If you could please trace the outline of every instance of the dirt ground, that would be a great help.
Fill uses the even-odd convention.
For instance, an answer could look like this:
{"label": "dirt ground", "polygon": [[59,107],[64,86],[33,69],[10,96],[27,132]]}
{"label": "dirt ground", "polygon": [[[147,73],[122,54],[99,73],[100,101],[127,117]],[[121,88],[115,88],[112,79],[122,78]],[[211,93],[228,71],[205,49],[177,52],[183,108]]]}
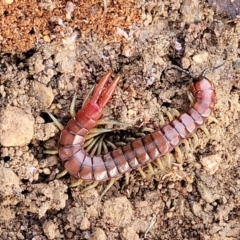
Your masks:
{"label": "dirt ground", "polygon": [[[0,239],[20,239],[43,240],[48,239],[133,240],[144,239],[148,240],[167,239],[231,240],[240,239],[240,39],[240,23],[239,18],[226,12],[221,12],[216,6],[220,1],[209,1],[210,5],[205,1],[194,0],[158,1],[82,1],[13,1],[4,0],[0,4],[1,21],[0,32],[0,143],[1,152],[0,173]],[[118,180],[110,190],[100,200],[100,195],[107,183],[100,184],[96,188],[83,192],[84,186],[69,188],[70,182],[75,180],[68,175],[58,179],[54,178],[63,168],[57,155],[44,154],[44,150],[57,148],[59,131],[45,111],[50,112],[64,124],[70,119],[69,109],[74,92],[78,93],[76,105],[80,108],[86,94],[105,72],[111,70],[114,75],[121,75],[121,81],[103,113],[104,118],[120,120],[128,126],[116,127],[116,134],[110,133],[105,137],[113,141],[124,141],[125,136],[132,136],[145,127],[156,128],[163,124],[160,115],[167,121],[167,112],[173,112],[173,107],[183,113],[189,106],[187,91],[191,77],[174,69],[166,70],[172,65],[177,65],[198,76],[205,68],[217,66],[226,63],[217,69],[207,72],[206,76],[215,83],[217,95],[217,102],[213,115],[219,123],[211,122],[205,124],[211,135],[207,136],[201,129],[196,132],[199,142],[197,148],[193,147],[193,138],[189,138],[190,150],[188,155],[184,156],[184,144],[181,148],[184,157],[181,163],[174,152],[170,155],[171,163],[163,156],[161,168],[154,166],[155,175],[150,176],[148,168],[143,169],[148,174],[145,180],[138,171],[131,172],[129,184],[125,184],[124,177]]]}

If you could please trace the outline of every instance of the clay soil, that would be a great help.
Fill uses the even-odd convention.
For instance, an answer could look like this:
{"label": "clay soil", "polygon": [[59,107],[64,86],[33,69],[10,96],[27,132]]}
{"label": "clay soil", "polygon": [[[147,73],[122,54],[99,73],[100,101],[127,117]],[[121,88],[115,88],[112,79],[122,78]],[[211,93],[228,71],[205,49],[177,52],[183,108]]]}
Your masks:
{"label": "clay soil", "polygon": [[[240,240],[240,36],[240,23],[238,17],[214,9],[204,1],[193,0],[159,1],[63,1],[15,1],[10,4],[5,0],[0,2],[0,149],[0,239],[19,239],[42,240],[48,239],[133,240],[143,239],[150,240],[180,239],[219,240]],[[115,128],[116,132],[107,134],[106,138],[113,142],[127,141],[126,136],[134,136],[145,127],[156,129],[164,123],[162,117],[168,122],[168,113],[175,113],[173,109],[183,112],[189,108],[187,92],[191,76],[170,67],[175,64],[198,76],[207,68],[217,66],[223,63],[221,67],[207,72],[206,76],[215,83],[217,95],[217,102],[212,116],[218,121],[207,121],[206,126],[210,135],[199,129],[196,133],[199,142],[194,148],[194,137],[189,138],[190,150],[186,157],[185,145],[179,146],[183,155],[182,161],[174,150],[170,156],[170,161],[165,157],[161,158],[161,167],[153,163],[154,176],[146,166],[143,170],[146,174],[146,179],[136,170],[131,172],[129,184],[125,183],[124,177],[118,180],[100,200],[100,195],[108,183],[104,183],[89,191],[81,192],[87,186],[69,187],[70,183],[75,181],[68,174],[57,180],[55,175],[64,169],[57,155],[44,154],[45,149],[57,149],[59,131],[45,111],[51,112],[64,125],[70,118],[69,109],[74,92],[78,93],[76,103],[79,109],[86,94],[105,72],[111,70],[113,75],[121,75],[121,80],[113,96],[103,111],[103,117],[124,122],[125,126],[107,126]],[[210,1],[217,5],[219,1]]]}

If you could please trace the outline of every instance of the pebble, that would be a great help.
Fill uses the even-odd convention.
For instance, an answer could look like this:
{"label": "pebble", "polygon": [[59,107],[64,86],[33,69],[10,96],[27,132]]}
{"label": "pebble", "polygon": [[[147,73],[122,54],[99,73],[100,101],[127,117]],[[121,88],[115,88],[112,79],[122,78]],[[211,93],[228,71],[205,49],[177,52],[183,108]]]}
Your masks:
{"label": "pebble", "polygon": [[185,0],[182,5],[180,11],[183,16],[184,21],[187,23],[191,23],[201,21],[202,17],[202,16],[199,10],[199,1],[197,0]]}
{"label": "pebble", "polygon": [[200,161],[206,171],[211,175],[215,173],[218,169],[222,161],[221,155],[217,154],[213,155],[212,155],[201,158],[201,160]]}
{"label": "pebble", "polygon": [[124,228],[122,232],[120,234],[121,240],[130,240],[128,239],[134,240],[138,240],[140,239],[138,235],[132,227],[128,227]]}
{"label": "pebble", "polygon": [[198,182],[197,187],[199,192],[201,196],[206,202],[211,203],[215,200],[211,191],[205,184],[199,181]]}
{"label": "pebble", "polygon": [[36,100],[37,99],[39,101],[42,106],[42,107],[47,108],[51,105],[54,98],[54,96],[53,91],[51,87],[47,87],[47,86],[41,83],[35,81],[32,85],[32,93]]}
{"label": "pebble", "polygon": [[21,109],[17,107],[8,107],[7,109],[3,109],[1,112],[0,117],[0,141],[1,145],[5,147],[16,146],[23,146],[29,144],[34,134],[34,120],[33,116],[29,113],[27,113]]}
{"label": "pebble", "polygon": [[132,206],[129,200],[125,197],[119,197],[117,198],[111,199],[104,202],[103,220],[108,222],[110,224],[117,227],[123,227],[129,225],[132,221],[133,215],[133,211]]}
{"label": "pebble", "polygon": [[56,237],[56,226],[53,222],[49,221],[45,221],[43,224],[43,229],[44,233],[48,238],[49,239],[55,239]]}
{"label": "pebble", "polygon": [[89,239],[90,240],[106,240],[107,238],[105,232],[100,228],[96,228],[95,230]]}
{"label": "pebble", "polygon": [[83,217],[82,221],[80,225],[80,229],[83,230],[88,230],[90,227],[90,222],[87,217]]}
{"label": "pebble", "polygon": [[19,185],[20,184],[20,180],[19,178],[10,168],[0,167],[0,184],[2,191],[1,190],[1,195],[4,197],[13,195],[13,186],[15,192],[20,192],[22,191]]}
{"label": "pebble", "polygon": [[15,1],[13,0],[5,0],[5,3],[7,4],[11,4]]}
{"label": "pebble", "polygon": [[208,56],[209,56],[208,52],[202,52],[200,53],[199,53],[193,56],[193,60],[196,64],[200,64],[207,61],[208,60]]}

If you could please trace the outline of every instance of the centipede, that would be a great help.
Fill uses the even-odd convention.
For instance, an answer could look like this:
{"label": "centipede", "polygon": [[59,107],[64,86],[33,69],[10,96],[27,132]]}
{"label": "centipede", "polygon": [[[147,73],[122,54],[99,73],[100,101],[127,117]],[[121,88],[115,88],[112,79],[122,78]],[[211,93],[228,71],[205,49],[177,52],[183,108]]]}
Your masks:
{"label": "centipede", "polygon": [[202,74],[191,81],[189,90],[193,98],[192,103],[189,109],[168,123],[141,138],[128,143],[124,146],[119,147],[110,151],[105,154],[98,154],[92,155],[87,152],[84,147],[84,142],[91,131],[97,124],[102,115],[103,109],[109,101],[117,86],[120,80],[119,76],[115,77],[108,87],[104,88],[113,73],[109,72],[104,74],[95,88],[92,95],[84,105],[69,121],[62,129],[59,140],[58,153],[66,172],[82,182],[94,182],[96,186],[100,182],[104,182],[110,179],[112,183],[124,174],[152,162],[170,152],[179,145],[187,138],[189,137],[206,122],[214,108],[216,100],[216,91],[213,83]]}

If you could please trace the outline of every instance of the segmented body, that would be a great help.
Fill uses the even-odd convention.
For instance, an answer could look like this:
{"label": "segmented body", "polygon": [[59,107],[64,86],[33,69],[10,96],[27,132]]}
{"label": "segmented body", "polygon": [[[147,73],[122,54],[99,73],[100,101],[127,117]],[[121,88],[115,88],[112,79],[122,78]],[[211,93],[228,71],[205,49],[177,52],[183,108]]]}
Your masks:
{"label": "segmented body", "polygon": [[[115,79],[111,86],[111,93],[106,93],[101,97],[101,91],[106,81],[98,85],[94,93],[92,98],[82,109],[78,111],[75,117],[71,119],[61,133],[59,144],[59,155],[66,170],[76,178],[82,179],[85,181],[105,181],[112,178],[117,178],[121,176],[125,173],[137,168],[162,156],[171,151],[194,132],[199,127],[203,124],[211,113],[215,105],[216,95],[213,83],[205,77],[201,76],[190,84],[190,91],[194,98],[193,103],[189,110],[159,129],[141,139],[138,139],[122,147],[120,147],[104,155],[91,156],[84,150],[83,146],[85,139],[90,129],[96,125],[96,121],[101,117],[103,107],[107,102],[115,88],[114,84],[117,85],[118,79]],[[111,75],[109,73],[103,77],[107,78]]]}

